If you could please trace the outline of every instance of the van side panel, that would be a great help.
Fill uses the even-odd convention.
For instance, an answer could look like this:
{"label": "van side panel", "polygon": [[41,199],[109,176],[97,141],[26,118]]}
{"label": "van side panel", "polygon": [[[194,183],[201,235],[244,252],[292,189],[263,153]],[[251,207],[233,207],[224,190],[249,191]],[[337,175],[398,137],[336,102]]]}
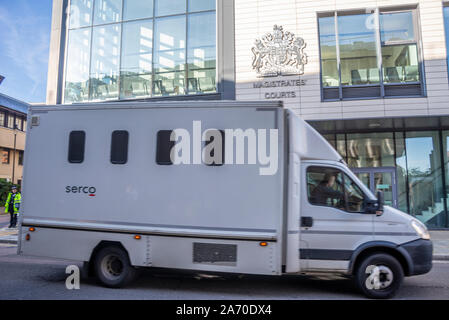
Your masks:
{"label": "van side panel", "polygon": [[[269,248],[260,249],[260,259],[239,263],[231,269],[235,272],[243,272],[239,267],[246,265],[245,270],[250,273],[249,263],[261,273],[281,272],[282,220],[283,207],[284,143],[278,143],[278,169],[274,175],[260,175],[260,164],[209,166],[202,164],[178,165],[157,165],[156,160],[157,131],[183,128],[189,132],[193,144],[194,138],[193,121],[201,121],[201,129],[255,129],[278,129],[278,142],[283,141],[284,119],[281,108],[234,107],[186,108],[156,107],[128,108],[122,104],[120,108],[86,109],[68,108],[41,110],[32,114],[40,117],[40,124],[28,130],[27,155],[23,190],[21,252],[25,254],[74,259],[84,259],[91,246],[104,237],[122,239],[124,234],[136,233],[150,237],[150,248],[167,257],[156,259],[159,267],[176,265],[181,268],[183,263],[192,259],[193,238],[224,241],[236,241],[239,258],[255,249],[260,241],[269,241]],[[126,165],[110,163],[111,135],[116,129],[129,131],[128,158]],[[86,135],[84,162],[80,163],[68,163],[68,143],[70,131],[84,131]],[[126,235],[124,242],[136,247],[132,261],[140,261],[142,248]],[[31,241],[22,241],[28,226],[34,226],[47,236],[32,234]],[[173,255],[179,255],[179,261],[174,264],[168,263]],[[267,267],[266,261],[274,258],[274,267]],[[179,250],[188,244],[188,250]],[[42,241],[38,246],[31,243]],[[236,145],[234,140],[234,163]],[[183,236],[190,240],[182,242]],[[244,161],[248,164],[248,154]]]}

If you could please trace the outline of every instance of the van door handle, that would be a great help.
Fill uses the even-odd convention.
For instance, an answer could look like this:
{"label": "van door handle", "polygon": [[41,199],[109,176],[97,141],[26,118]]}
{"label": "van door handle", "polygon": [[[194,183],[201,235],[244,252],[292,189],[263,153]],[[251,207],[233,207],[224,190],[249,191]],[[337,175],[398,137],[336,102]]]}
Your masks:
{"label": "van door handle", "polygon": [[312,227],[313,225],[313,218],[311,217],[301,217],[301,227]]}

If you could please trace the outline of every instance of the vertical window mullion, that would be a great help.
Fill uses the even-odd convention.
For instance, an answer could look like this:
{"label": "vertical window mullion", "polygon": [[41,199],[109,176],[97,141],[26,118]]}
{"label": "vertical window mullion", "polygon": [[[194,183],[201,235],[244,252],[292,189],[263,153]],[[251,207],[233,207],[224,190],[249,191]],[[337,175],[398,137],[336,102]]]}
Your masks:
{"label": "vertical window mullion", "polygon": [[338,16],[336,11],[334,14],[334,22],[336,45],[336,52],[337,64],[339,80],[339,98],[341,101],[343,97],[342,95],[341,76],[341,68],[340,53],[339,42],[338,23]]}
{"label": "vertical window mullion", "polygon": [[118,60],[119,58],[118,69],[118,77],[117,81],[118,91],[118,100],[121,100],[121,78],[122,60],[122,56],[123,50],[122,52],[123,46],[123,31],[124,11],[125,1],[127,0],[122,0],[121,16],[120,27],[120,40],[119,55]]}
{"label": "vertical window mullion", "polygon": [[375,29],[376,39],[377,63],[379,71],[379,81],[381,92],[381,97],[385,97],[385,92],[383,78],[383,71],[382,50],[382,44],[380,34],[380,28],[381,30],[380,21],[380,15],[379,8],[376,8],[374,13],[375,17],[374,16],[376,23],[375,22],[376,31]]}
{"label": "vertical window mullion", "polygon": [[154,63],[155,43],[156,35],[155,30],[156,10],[156,1],[152,0],[150,1],[153,1],[153,10],[152,29],[152,46],[151,65],[151,98],[154,94],[154,82],[155,78]]}

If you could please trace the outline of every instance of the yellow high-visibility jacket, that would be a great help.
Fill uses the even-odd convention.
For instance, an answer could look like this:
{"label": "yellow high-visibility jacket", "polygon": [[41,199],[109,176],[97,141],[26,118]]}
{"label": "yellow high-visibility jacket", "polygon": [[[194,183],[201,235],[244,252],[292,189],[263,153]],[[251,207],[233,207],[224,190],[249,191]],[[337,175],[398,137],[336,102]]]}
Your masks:
{"label": "yellow high-visibility jacket", "polygon": [[[21,201],[21,194],[18,192],[17,192],[14,199],[14,214],[16,214],[18,213]],[[9,211],[9,204],[12,196],[12,192],[11,191],[8,195],[5,205],[5,213],[8,213]]]}

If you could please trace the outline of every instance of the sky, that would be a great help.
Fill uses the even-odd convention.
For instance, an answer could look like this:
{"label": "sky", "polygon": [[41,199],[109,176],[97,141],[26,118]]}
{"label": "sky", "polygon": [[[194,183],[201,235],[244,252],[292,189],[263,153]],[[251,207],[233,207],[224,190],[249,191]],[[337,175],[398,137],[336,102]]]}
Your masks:
{"label": "sky", "polygon": [[0,75],[6,77],[0,86],[0,92],[17,99],[30,103],[41,103],[46,101],[46,89],[49,49],[51,25],[51,20],[52,0],[0,0]]}

